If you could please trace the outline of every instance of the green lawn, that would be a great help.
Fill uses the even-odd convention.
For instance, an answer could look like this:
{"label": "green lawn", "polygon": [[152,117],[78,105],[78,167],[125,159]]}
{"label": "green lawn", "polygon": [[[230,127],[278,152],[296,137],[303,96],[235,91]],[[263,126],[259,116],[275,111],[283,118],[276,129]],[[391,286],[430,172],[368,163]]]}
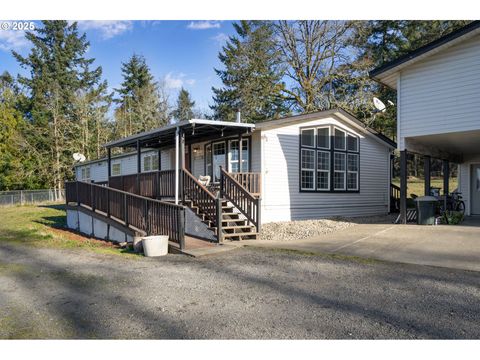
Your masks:
{"label": "green lawn", "polygon": [[[413,194],[420,196],[424,196],[424,180],[416,178],[409,178],[407,182],[407,197],[409,197]],[[431,178],[431,187],[438,187],[443,189],[443,179],[439,178]],[[449,182],[449,186],[450,192],[457,188],[458,184],[457,182],[457,178],[450,178]],[[394,178],[392,183],[400,187],[400,182],[399,178]],[[440,192],[443,193],[443,190]]]}
{"label": "green lawn", "polygon": [[84,237],[77,234],[66,229],[66,220],[65,211],[62,205],[44,205],[32,206],[27,206],[0,207],[0,243],[6,243],[42,247],[50,247],[72,249],[85,249],[101,253],[120,255],[132,255],[130,252],[120,248],[108,242]]}

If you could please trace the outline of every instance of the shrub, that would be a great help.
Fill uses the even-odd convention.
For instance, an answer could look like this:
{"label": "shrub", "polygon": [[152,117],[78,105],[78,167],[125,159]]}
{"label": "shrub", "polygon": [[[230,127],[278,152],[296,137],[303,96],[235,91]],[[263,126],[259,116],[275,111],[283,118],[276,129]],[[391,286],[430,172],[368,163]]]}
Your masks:
{"label": "shrub", "polygon": [[452,225],[456,225],[462,222],[464,218],[464,214],[462,212],[456,211],[446,211],[443,215],[443,220],[444,223]]}

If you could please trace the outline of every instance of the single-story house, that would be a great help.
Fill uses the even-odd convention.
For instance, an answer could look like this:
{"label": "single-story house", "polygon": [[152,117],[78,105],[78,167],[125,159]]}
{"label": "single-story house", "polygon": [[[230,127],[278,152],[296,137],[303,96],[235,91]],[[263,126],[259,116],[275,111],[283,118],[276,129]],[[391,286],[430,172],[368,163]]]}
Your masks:
{"label": "single-story house", "polygon": [[[215,236],[221,233],[223,238],[254,238],[262,225],[269,222],[313,219],[336,216],[359,216],[387,214],[390,208],[391,182],[391,155],[396,146],[392,141],[371,129],[343,109],[335,109],[252,124],[196,119],[181,122],[105,144],[109,154],[107,158],[75,164],[76,179],[83,182],[93,182],[188,207],[205,223]],[[237,214],[222,221],[213,207],[215,198],[220,198],[224,212]],[[110,154],[113,148],[136,149],[116,156]],[[200,176],[210,176],[210,184],[199,182]],[[202,237],[210,238],[202,229]],[[243,222],[232,222],[235,217]]]}
{"label": "single-story house", "polygon": [[407,171],[406,161],[408,152],[425,156],[425,194],[430,195],[430,158],[444,159],[444,191],[447,195],[449,191],[448,175],[450,162],[459,164],[459,176],[458,189],[463,195],[467,215],[480,215],[480,21],[474,21],[468,25],[391,62],[385,64],[371,72],[370,76],[377,81],[397,91],[397,129],[398,149],[401,154],[401,190],[400,213],[402,221],[406,222],[407,214],[406,203]]}

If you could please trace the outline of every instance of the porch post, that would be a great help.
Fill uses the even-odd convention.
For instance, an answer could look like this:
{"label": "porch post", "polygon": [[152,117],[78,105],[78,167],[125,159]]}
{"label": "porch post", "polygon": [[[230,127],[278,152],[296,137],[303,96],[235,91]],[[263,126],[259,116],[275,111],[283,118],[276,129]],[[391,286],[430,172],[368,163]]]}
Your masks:
{"label": "porch post", "polygon": [[406,225],[407,221],[407,151],[403,149],[400,153],[400,222]]}
{"label": "porch post", "polygon": [[158,171],[161,171],[161,149],[158,149]]}
{"label": "porch post", "polygon": [[426,196],[430,196],[431,184],[431,169],[430,171],[431,165],[431,157],[427,155],[428,156],[424,156],[424,195]]}
{"label": "porch post", "polygon": [[136,180],[137,194],[140,194],[140,182],[141,164],[141,153],[140,142],[138,139],[136,144],[137,152],[137,178]]}
{"label": "porch post", "polygon": [[444,198],[444,208],[446,211],[447,207],[447,197],[449,193],[449,161],[447,160],[443,160],[443,178]]}
{"label": "porch post", "polygon": [[178,204],[179,200],[179,154],[180,130],[178,126],[176,127],[175,138],[175,204],[179,205]]}
{"label": "porch post", "polygon": [[240,133],[238,138],[239,146],[239,154],[238,158],[239,160],[239,167],[238,172],[242,173],[242,133]]}
{"label": "porch post", "polygon": [[108,169],[107,173],[108,179],[107,178],[108,183],[108,187],[109,185],[110,187],[109,182],[111,175],[111,148],[108,148],[107,151],[107,157]]}
{"label": "porch post", "polygon": [[183,203],[185,199],[184,196],[183,175],[183,171],[185,168],[185,132],[181,130],[180,133],[180,166],[179,166],[182,172],[180,176],[179,177],[179,195]]}

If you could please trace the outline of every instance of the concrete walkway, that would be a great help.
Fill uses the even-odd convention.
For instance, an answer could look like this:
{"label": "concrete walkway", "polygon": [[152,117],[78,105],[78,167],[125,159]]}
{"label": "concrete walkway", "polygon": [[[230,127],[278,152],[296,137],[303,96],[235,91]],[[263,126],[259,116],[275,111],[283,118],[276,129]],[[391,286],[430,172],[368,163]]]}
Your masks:
{"label": "concrete walkway", "polygon": [[433,226],[382,224],[359,224],[349,228],[335,232],[300,241],[281,241],[261,240],[253,242],[243,242],[244,245],[281,249],[295,250],[305,252],[338,254],[405,263],[436,266],[467,270],[480,271],[480,218],[468,218],[462,225],[450,226],[445,225]]}

